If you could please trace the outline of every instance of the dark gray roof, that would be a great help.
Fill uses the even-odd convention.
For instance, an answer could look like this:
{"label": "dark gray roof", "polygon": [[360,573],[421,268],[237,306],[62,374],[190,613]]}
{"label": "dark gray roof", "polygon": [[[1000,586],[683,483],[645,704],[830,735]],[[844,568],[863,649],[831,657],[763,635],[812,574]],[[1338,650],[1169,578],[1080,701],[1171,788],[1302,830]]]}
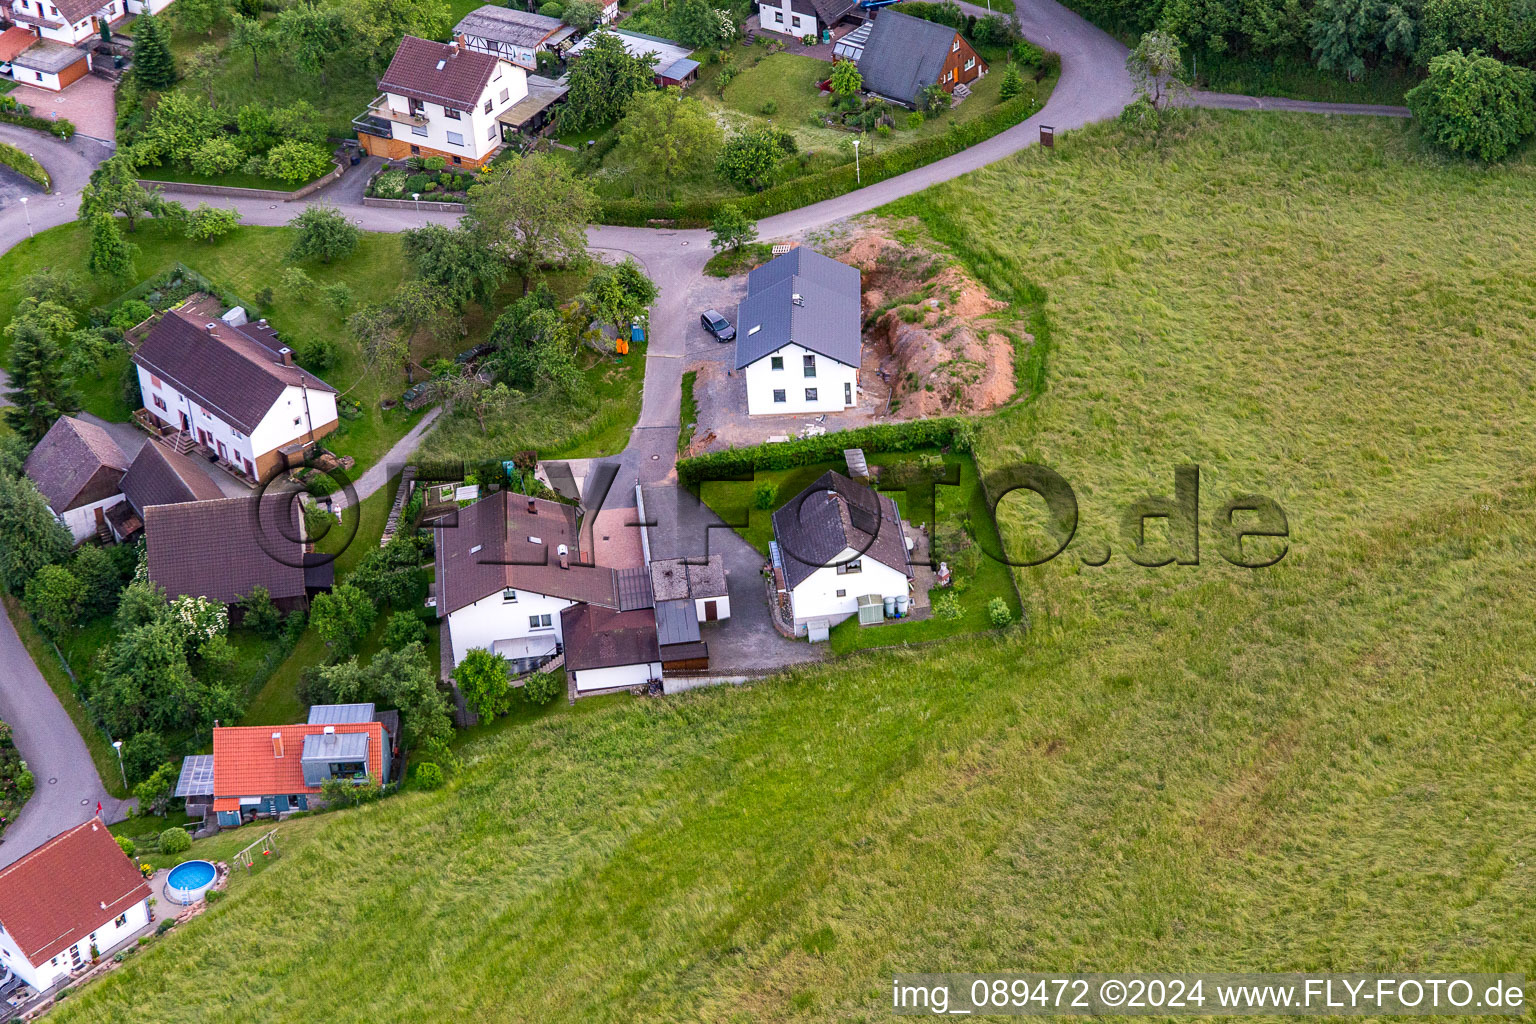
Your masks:
{"label": "dark gray roof", "polygon": [[224,497],[221,490],[196,461],[154,443],[146,443],[141,449],[121,481],[121,490],[141,516],[144,509],[154,505],[166,505],[202,500],[214,500]]}
{"label": "dark gray roof", "polygon": [[855,8],[857,0],[791,0],[791,9],[800,14],[817,16],[823,27],[834,25]]}
{"label": "dark gray roof", "polygon": [[179,798],[213,795],[213,768],[214,760],[212,755],[190,755],[185,757],[174,795]]}
{"label": "dark gray roof", "polygon": [[723,597],[727,592],[723,555],[716,553],[710,555],[704,564],[695,564],[687,559],[654,559],[650,568],[652,590],[658,601],[685,599],[701,599]]}
{"label": "dark gray roof", "polygon": [[658,602],[655,609],[657,638],[660,645],[666,645],[695,642],[701,638],[694,602],[688,598]]}
{"label": "dark gray roof", "polygon": [[558,19],[530,12],[492,5],[485,5],[470,12],[454,27],[455,34],[488,39],[513,45],[534,48],[561,29],[563,23]]}
{"label": "dark gray roof", "polygon": [[751,271],[748,278],[748,296],[738,307],[736,350],[736,369],[741,369],[791,343],[853,367],[861,365],[861,273],[852,267],[801,246]]}
{"label": "dark gray roof", "polygon": [[618,609],[624,611],[654,607],[655,600],[652,588],[650,570],[643,567],[621,568],[615,572],[618,589]]}
{"label": "dark gray roof", "polygon": [[270,492],[261,498],[251,497],[150,506],[144,510],[147,569],[151,581],[164,588],[169,599],[185,594],[232,604],[258,585],[266,587],[273,599],[297,598],[306,595],[306,561],[324,557],[304,554],[295,495]]}
{"label": "dark gray roof", "polygon": [[347,760],[367,761],[368,757],[368,748],[369,734],[365,732],[337,732],[329,734],[309,734],[304,736],[301,760],[320,760],[324,761]]}
{"label": "dark gray roof", "polygon": [[937,81],[957,33],[954,28],[887,9],[880,12],[857,64],[865,91],[908,104],[914,103],[922,90]]}
{"label": "dark gray roof", "polygon": [[656,75],[661,78],[672,81],[680,81],[700,68],[699,62],[690,58],[682,58],[663,68],[657,70]]}
{"label": "dark gray roof", "polygon": [[122,450],[104,429],[94,424],[68,416],[61,416],[53,424],[25,461],[24,473],[33,482],[56,514],[110,497],[118,492],[128,462]]}
{"label": "dark gray roof", "polygon": [[587,604],[576,604],[562,610],[561,617],[567,669],[573,671],[588,669],[644,664],[659,661],[656,617],[651,609],[619,612]]}
{"label": "dark gray roof", "polygon": [[912,577],[899,511],[892,498],[830,470],[773,514],[774,534],[782,553],[787,586],[792,589],[817,570],[832,564],[847,548]]}
{"label": "dark gray roof", "polygon": [[375,705],[371,703],[352,703],[348,704],[314,705],[309,709],[308,724],[331,725],[349,723],[366,723],[374,720]]}

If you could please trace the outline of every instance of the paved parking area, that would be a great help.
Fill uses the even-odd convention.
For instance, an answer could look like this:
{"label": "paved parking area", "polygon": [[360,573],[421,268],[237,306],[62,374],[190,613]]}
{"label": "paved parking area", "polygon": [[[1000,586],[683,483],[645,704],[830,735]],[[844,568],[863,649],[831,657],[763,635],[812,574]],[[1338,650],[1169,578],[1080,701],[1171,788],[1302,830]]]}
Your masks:
{"label": "paved parking area", "polygon": [[71,121],[80,135],[115,142],[115,85],[88,73],[60,93],[20,84],[9,94],[30,108],[38,116],[52,119],[65,118]]}

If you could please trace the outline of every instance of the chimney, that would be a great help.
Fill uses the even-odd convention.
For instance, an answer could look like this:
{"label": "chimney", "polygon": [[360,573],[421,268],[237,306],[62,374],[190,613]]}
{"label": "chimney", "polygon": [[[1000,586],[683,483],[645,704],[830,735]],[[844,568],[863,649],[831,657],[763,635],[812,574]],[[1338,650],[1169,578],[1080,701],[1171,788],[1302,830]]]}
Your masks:
{"label": "chimney", "polygon": [[279,349],[279,354],[282,364],[286,366],[294,366],[294,358],[292,349],[285,346]]}
{"label": "chimney", "polygon": [[457,56],[459,49],[459,41],[457,37],[449,43],[450,55],[453,56]]}
{"label": "chimney", "polygon": [[336,741],[336,732],[335,727],[331,725],[326,725],[323,731],[324,738],[323,742],[327,745],[334,745]]}
{"label": "chimney", "polygon": [[532,496],[528,496],[527,503],[528,513],[535,515],[537,514],[536,505],[536,499]]}
{"label": "chimney", "polygon": [[561,569],[568,570],[569,566],[569,554],[567,545],[562,544],[558,546],[559,565]]}
{"label": "chimney", "polygon": [[284,757],[283,742],[283,737],[281,731],[274,731],[271,735],[275,759]]}
{"label": "chimney", "polygon": [[207,322],[206,327],[207,333],[214,334],[216,328],[216,324],[212,322]]}

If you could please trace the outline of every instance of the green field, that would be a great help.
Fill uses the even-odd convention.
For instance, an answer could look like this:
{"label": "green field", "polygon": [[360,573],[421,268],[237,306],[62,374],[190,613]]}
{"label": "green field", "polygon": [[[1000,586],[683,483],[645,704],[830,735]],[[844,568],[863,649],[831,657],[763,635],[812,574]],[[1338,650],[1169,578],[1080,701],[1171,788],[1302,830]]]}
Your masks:
{"label": "green field", "polygon": [[[1014,637],[852,657],[752,684],[658,700],[596,699],[490,731],[463,747],[467,767],[447,789],[283,825],[283,859],[234,885],[229,899],[53,1012],[58,1021],[885,1021],[891,973],[912,970],[1536,970],[1533,719],[1536,666],[1536,477],[1531,468],[1536,174],[1531,155],[1492,170],[1429,158],[1401,123],[1248,113],[1199,115],[1156,143],[1092,128],[897,205],[898,228],[946,244],[974,275],[1027,312],[1050,345],[1042,395],[985,423],[976,448],[984,470],[1021,458],[1048,463],[1073,483],[1083,515],[1076,543],[1059,559],[1021,574],[1031,631]],[[1229,567],[1206,532],[1201,565],[1144,569],[1124,559],[1114,514],[1146,492],[1167,493],[1180,462],[1202,466],[1202,527],[1228,494],[1269,494],[1289,513],[1289,554],[1269,571]],[[1022,547],[1031,509],[1010,498],[1003,531]],[[1107,542],[1115,555],[1100,569],[1077,557]]]}

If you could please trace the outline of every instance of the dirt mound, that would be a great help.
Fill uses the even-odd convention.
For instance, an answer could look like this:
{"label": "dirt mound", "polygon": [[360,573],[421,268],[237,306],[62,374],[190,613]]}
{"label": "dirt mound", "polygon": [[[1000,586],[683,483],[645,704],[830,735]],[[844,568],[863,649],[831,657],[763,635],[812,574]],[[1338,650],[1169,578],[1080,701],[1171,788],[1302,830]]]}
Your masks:
{"label": "dirt mound", "polygon": [[864,273],[863,313],[876,318],[867,334],[879,359],[879,374],[891,385],[893,414],[905,419],[985,411],[1007,403],[1015,394],[1014,341],[1009,332],[1029,341],[1018,324],[1000,322],[995,314],[1006,308],[956,266],[948,264],[931,253],[874,231],[854,238],[840,258]]}

